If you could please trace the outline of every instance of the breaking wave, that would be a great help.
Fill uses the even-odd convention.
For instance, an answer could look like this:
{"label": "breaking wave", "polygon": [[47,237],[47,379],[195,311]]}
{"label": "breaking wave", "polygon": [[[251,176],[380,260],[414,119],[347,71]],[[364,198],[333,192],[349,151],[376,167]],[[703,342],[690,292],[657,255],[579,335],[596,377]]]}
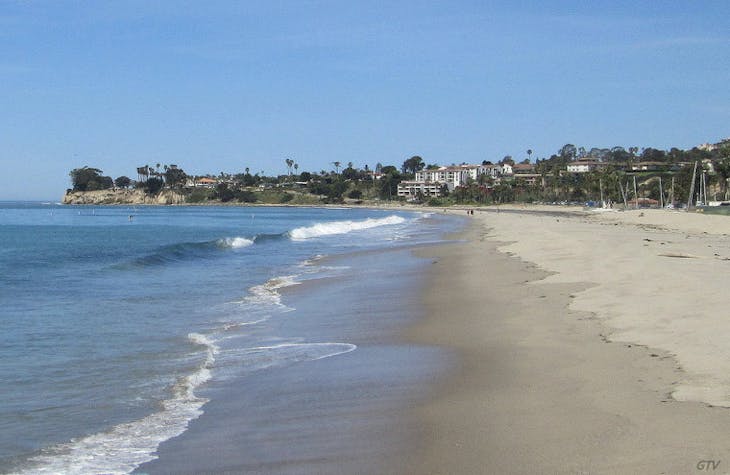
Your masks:
{"label": "breaking wave", "polygon": [[155,451],[160,443],[183,433],[187,428],[189,422],[197,418],[203,413],[202,406],[209,400],[195,396],[194,390],[210,379],[212,367],[219,349],[217,345],[203,334],[189,333],[188,338],[190,343],[204,348],[205,357],[196,371],[179,379],[172,389],[172,397],[161,402],[162,409],[141,419],[117,425],[108,431],[95,434],[49,448],[29,460],[31,467],[15,473],[19,475],[42,474],[88,474],[93,473],[116,474],[127,474],[140,465],[156,458]]}
{"label": "breaking wave", "polygon": [[247,247],[254,244],[255,241],[253,240],[241,237],[235,237],[231,238],[226,238],[218,240],[217,242],[220,247],[236,248],[240,248]]}
{"label": "breaking wave", "polygon": [[209,241],[178,243],[164,246],[153,252],[125,263],[113,267],[119,269],[134,268],[166,265],[196,259],[212,258],[222,255],[221,252],[248,248],[256,244],[262,244],[274,241],[288,240],[299,241],[326,236],[344,234],[385,226],[400,224],[407,220],[395,214],[384,218],[372,218],[356,221],[337,221],[316,223],[310,226],[296,228],[284,233],[274,234],[259,234],[252,237],[239,236],[227,237]]}
{"label": "breaking wave", "polygon": [[320,223],[315,224],[311,226],[297,228],[290,231],[289,235],[292,240],[304,240],[324,236],[342,234],[383,226],[405,223],[405,219],[396,215],[392,215],[384,218],[370,218],[359,221],[339,221]]}

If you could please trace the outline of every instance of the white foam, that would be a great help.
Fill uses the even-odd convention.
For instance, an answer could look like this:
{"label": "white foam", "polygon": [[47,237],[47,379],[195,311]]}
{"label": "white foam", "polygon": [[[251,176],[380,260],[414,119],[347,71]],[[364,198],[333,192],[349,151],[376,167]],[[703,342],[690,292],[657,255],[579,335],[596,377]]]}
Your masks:
{"label": "white foam", "polygon": [[360,221],[338,221],[322,223],[318,223],[308,227],[302,227],[293,229],[289,233],[290,238],[295,241],[331,235],[344,234],[356,231],[368,229],[383,226],[399,224],[405,222],[405,219],[399,216],[392,215],[384,218],[370,218]]}
{"label": "white foam", "polygon": [[265,283],[260,285],[254,286],[249,289],[250,295],[243,300],[247,303],[262,304],[276,305],[274,306],[286,307],[281,302],[281,296],[278,291],[279,289],[300,284],[294,275],[290,275],[286,276],[281,276],[271,279]]}
{"label": "white foam", "polygon": [[234,248],[242,248],[247,247],[255,243],[253,240],[241,237],[234,237],[232,238],[224,238],[217,241],[218,245],[222,247]]}
{"label": "white foam", "polygon": [[235,330],[242,327],[254,325],[265,322],[265,321],[270,320],[268,316],[254,320],[248,321],[224,322],[219,331],[226,332],[230,331]]}
{"label": "white foam", "polygon": [[224,364],[230,365],[238,371],[242,370],[251,372],[274,367],[280,367],[302,362],[318,360],[351,352],[358,348],[355,344],[335,342],[311,343],[286,343],[248,348],[224,352]]}
{"label": "white foam", "polygon": [[304,261],[299,264],[299,267],[306,267],[313,266],[317,265],[317,262],[323,259],[325,256],[321,254],[318,254]]}
{"label": "white foam", "polygon": [[204,335],[196,333],[189,333],[188,338],[192,343],[206,347],[206,358],[195,372],[181,379],[174,387],[172,397],[162,402],[162,410],[138,420],[114,426],[110,431],[95,434],[47,449],[41,454],[30,459],[32,466],[15,473],[19,475],[42,474],[128,474],[140,465],[156,458],[155,451],[160,443],[183,433],[187,428],[189,422],[200,416],[203,412],[201,408],[209,400],[195,396],[194,390],[211,378],[210,368],[214,362],[219,349],[214,342]]}
{"label": "white foam", "polygon": [[323,343],[286,343],[275,345],[255,347],[247,349],[253,352],[260,351],[264,351],[287,352],[311,361],[317,360],[341,354],[348,353],[357,349],[356,345],[347,343],[331,342],[325,342]]}

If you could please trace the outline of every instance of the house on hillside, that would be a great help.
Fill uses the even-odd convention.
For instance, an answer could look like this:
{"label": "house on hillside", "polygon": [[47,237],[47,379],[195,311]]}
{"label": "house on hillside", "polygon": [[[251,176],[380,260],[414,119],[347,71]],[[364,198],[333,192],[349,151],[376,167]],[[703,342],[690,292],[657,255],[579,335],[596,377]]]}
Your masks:
{"label": "house on hillside", "polygon": [[661,171],[666,169],[668,164],[666,162],[648,161],[645,161],[632,164],[631,169],[633,171]]}
{"label": "house on hillside", "polygon": [[513,173],[514,175],[523,174],[535,174],[535,164],[529,163],[519,163],[521,164],[516,164],[512,166]]}
{"label": "house on hillside", "polygon": [[566,168],[568,173],[587,173],[605,168],[606,164],[603,162],[588,158],[590,159],[579,159],[576,161],[568,163]]}
{"label": "house on hillside", "polygon": [[397,187],[397,197],[403,197],[409,200],[415,200],[421,197],[441,197],[441,190],[444,185],[439,182],[409,181],[401,181]]}
{"label": "house on hillside", "polygon": [[214,188],[218,183],[218,181],[214,179],[206,177],[196,178],[191,179],[187,186],[190,186],[198,188]]}

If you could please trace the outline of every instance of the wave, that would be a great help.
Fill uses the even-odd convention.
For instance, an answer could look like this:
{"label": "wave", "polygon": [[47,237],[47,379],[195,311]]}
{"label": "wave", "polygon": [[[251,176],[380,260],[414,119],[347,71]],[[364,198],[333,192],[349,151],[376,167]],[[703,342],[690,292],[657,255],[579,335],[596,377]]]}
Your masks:
{"label": "wave", "polygon": [[254,244],[255,240],[244,237],[229,237],[209,241],[197,242],[188,242],[178,243],[161,247],[156,251],[114,267],[123,269],[132,268],[158,266],[197,259],[214,257],[220,255],[221,251],[229,250],[242,249],[250,246]]}
{"label": "wave", "polygon": [[254,244],[255,241],[253,240],[241,237],[234,237],[232,238],[226,238],[218,240],[217,244],[222,247],[239,248],[247,247]]}
{"label": "wave", "polygon": [[195,396],[194,390],[211,378],[211,370],[220,348],[204,334],[190,333],[187,339],[194,345],[204,347],[205,357],[196,371],[182,378],[174,385],[171,398],[161,402],[162,410],[135,421],[117,425],[109,431],[95,434],[47,449],[29,460],[31,467],[14,473],[16,475],[45,474],[86,474],[93,473],[116,474],[127,474],[143,463],[156,459],[155,451],[160,443],[183,433],[190,422],[203,414],[202,407],[209,400]]}
{"label": "wave", "polygon": [[322,222],[305,227],[299,227],[286,232],[276,234],[266,233],[258,234],[252,237],[237,236],[199,242],[184,242],[164,246],[151,253],[114,267],[123,269],[165,265],[195,259],[221,256],[220,251],[244,249],[254,245],[283,240],[300,241],[319,237],[342,234],[385,226],[404,223],[405,219],[395,214],[384,218],[370,218],[358,221],[344,221]]}
{"label": "wave", "polygon": [[[41,454],[31,458],[28,462],[30,466],[11,475],[78,474],[101,473],[118,475],[130,473],[142,464],[157,459],[156,451],[159,444],[184,432],[190,422],[203,414],[202,406],[209,400],[195,395],[194,390],[211,379],[211,371],[220,349],[208,336],[197,333],[190,333],[187,338],[192,344],[204,347],[206,355],[198,370],[180,379],[173,389],[173,397],[162,402],[162,410],[135,421],[118,425],[109,430],[46,449]],[[227,351],[228,365],[247,372],[252,372],[270,368],[279,368],[301,362],[314,361],[354,351],[358,346],[348,343],[326,342],[322,343],[286,343]]]}
{"label": "wave", "polygon": [[249,289],[250,295],[244,298],[243,302],[257,304],[266,304],[286,308],[281,302],[281,296],[278,290],[287,287],[300,284],[296,279],[297,276],[291,275],[274,277],[263,284],[254,286]]}
{"label": "wave", "polygon": [[296,241],[325,236],[350,233],[350,232],[368,229],[383,226],[405,223],[405,219],[396,215],[392,215],[384,218],[370,218],[359,221],[338,221],[319,223],[306,227],[302,227],[291,230],[288,234],[291,239]]}

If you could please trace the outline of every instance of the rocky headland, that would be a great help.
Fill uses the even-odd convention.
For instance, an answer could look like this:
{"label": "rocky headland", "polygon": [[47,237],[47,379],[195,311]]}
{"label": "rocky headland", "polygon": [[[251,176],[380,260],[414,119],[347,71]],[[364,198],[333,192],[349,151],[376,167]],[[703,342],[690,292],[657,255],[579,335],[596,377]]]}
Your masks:
{"label": "rocky headland", "polygon": [[185,197],[181,194],[171,190],[164,190],[155,195],[149,195],[142,190],[120,189],[115,190],[109,189],[108,190],[86,191],[67,191],[62,200],[62,204],[83,205],[124,205],[128,204],[141,205],[162,205],[185,204]]}

